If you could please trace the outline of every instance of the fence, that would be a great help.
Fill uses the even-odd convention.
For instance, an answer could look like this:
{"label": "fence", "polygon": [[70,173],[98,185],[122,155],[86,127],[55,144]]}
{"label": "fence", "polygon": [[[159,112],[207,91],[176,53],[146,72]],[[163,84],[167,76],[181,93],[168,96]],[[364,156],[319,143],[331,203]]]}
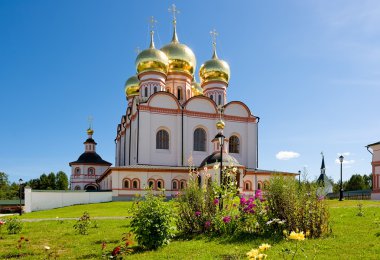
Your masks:
{"label": "fence", "polygon": [[[343,194],[343,198],[346,200],[370,200],[371,198],[371,191],[369,190],[363,190],[361,191],[344,191]],[[330,199],[339,199],[339,192],[337,193],[333,193],[327,194],[327,197]]]}
{"label": "fence", "polygon": [[29,212],[63,207],[72,205],[81,204],[97,203],[102,202],[107,202],[112,201],[112,191],[96,192],[76,191],[66,190],[53,191],[37,190],[33,190],[29,187],[25,187],[25,202],[24,211]]}

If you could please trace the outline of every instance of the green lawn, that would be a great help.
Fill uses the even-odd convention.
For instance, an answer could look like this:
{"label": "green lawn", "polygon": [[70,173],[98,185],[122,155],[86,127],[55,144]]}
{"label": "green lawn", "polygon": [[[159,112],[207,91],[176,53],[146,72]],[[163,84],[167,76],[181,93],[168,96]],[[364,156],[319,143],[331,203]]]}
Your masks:
{"label": "green lawn", "polygon": [[[74,220],[29,222],[24,223],[24,229],[21,235],[13,235],[3,234],[4,239],[0,240],[0,258],[16,258],[20,254],[24,255],[23,259],[43,259],[45,255],[44,246],[50,246],[52,252],[57,253],[59,259],[101,259],[101,241],[106,241],[108,250],[119,244],[123,233],[128,231],[127,226],[129,219],[110,219],[108,220],[97,220],[98,228],[90,228],[90,235],[79,235],[74,233]],[[306,240],[300,243],[306,255],[300,254],[296,259],[305,259],[305,255],[308,259],[380,259],[380,224],[376,224],[375,220],[380,220],[380,202],[368,201],[363,201],[364,211],[364,217],[357,216],[358,210],[357,205],[359,201],[329,201],[333,234],[328,237],[319,239]],[[283,240],[277,243],[267,240],[253,238],[237,241],[233,241],[220,238],[212,238],[204,237],[187,241],[174,240],[171,244],[159,250],[139,253],[128,256],[128,259],[245,259],[245,253],[264,242],[271,244],[272,248],[268,252],[268,259],[281,259],[281,249],[295,246],[295,242]],[[41,212],[37,212],[24,215],[23,218],[79,217],[86,210],[93,216],[128,216],[130,211],[131,203],[123,202],[113,202],[88,205],[75,206]],[[20,236],[28,237],[29,241],[21,250],[16,249]]]}

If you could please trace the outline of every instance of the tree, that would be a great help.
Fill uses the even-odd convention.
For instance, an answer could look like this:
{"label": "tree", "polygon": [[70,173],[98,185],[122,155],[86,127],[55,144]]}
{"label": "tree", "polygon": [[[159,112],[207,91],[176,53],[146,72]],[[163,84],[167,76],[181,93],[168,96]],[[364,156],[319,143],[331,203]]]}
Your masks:
{"label": "tree", "polygon": [[372,173],[368,175],[364,175],[363,178],[366,188],[367,189],[372,189]]}
{"label": "tree", "polygon": [[363,177],[359,174],[353,174],[347,184],[346,190],[350,191],[357,190],[362,190],[366,188],[366,186]]}
{"label": "tree", "polygon": [[68,188],[68,184],[69,184],[67,175],[62,171],[59,171],[56,175],[56,183],[55,188],[58,190],[67,190]]}
{"label": "tree", "polygon": [[47,177],[48,181],[48,185],[46,189],[49,190],[55,190],[56,188],[56,177],[54,173],[55,172],[51,172]]}

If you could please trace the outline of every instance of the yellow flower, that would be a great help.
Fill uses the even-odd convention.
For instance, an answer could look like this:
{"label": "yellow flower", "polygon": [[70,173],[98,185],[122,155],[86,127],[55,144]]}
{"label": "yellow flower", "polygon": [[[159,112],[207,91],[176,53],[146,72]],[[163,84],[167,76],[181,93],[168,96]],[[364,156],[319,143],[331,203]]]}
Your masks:
{"label": "yellow flower", "polygon": [[283,234],[284,236],[288,236],[288,234],[287,230],[283,230]]}
{"label": "yellow flower", "polygon": [[233,167],[233,170],[232,170],[235,174],[237,171],[237,167]]}
{"label": "yellow flower", "polygon": [[257,259],[266,259],[267,257],[267,255],[265,254],[259,254],[259,255],[254,258]]}
{"label": "yellow flower", "polygon": [[308,237],[310,236],[310,232],[311,231],[307,230],[305,236]]}
{"label": "yellow flower", "polygon": [[288,237],[288,239],[301,241],[305,240],[305,236],[303,232],[295,233],[297,232],[292,231]]}
{"label": "yellow flower", "polygon": [[219,167],[218,163],[217,165],[216,163],[213,167],[214,170],[217,170]]}
{"label": "yellow flower", "polygon": [[271,246],[268,244],[264,244],[264,243],[260,246],[259,247],[260,252],[261,251],[265,251],[269,249]]}
{"label": "yellow flower", "polygon": [[255,259],[255,257],[259,255],[259,250],[257,249],[253,249],[246,254],[247,255],[249,259]]}

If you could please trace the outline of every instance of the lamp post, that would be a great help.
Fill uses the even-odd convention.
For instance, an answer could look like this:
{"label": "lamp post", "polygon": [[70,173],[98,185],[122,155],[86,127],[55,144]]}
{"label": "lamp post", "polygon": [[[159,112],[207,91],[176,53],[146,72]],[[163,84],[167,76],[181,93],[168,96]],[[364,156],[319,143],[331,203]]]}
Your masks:
{"label": "lamp post", "polygon": [[339,157],[340,165],[340,190],[339,201],[342,201],[343,199],[343,191],[342,176],[342,165],[344,158],[342,155]]}
{"label": "lamp post", "polygon": [[19,182],[19,205],[20,209],[19,214],[21,217],[22,213],[22,204],[21,200],[22,200],[21,194],[22,184],[23,181],[20,177]]}
{"label": "lamp post", "polygon": [[299,177],[299,184],[301,184],[301,171],[300,170],[298,171]]}
{"label": "lamp post", "polygon": [[223,171],[222,167],[223,169],[223,153],[224,141],[225,137],[222,133],[221,131],[214,137],[218,139],[220,148],[220,185],[222,185],[223,178],[222,177]]}

